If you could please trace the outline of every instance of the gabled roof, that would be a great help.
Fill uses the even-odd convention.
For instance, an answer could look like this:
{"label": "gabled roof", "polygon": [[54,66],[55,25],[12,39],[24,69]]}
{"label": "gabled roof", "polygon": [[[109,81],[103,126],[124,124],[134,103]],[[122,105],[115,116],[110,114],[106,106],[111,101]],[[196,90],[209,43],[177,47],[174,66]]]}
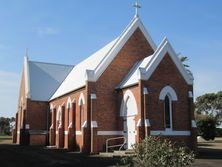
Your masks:
{"label": "gabled roof", "polygon": [[70,92],[74,90],[78,89],[82,87],[86,84],[86,70],[94,70],[96,67],[102,60],[107,53],[113,46],[115,43],[117,39],[115,39],[115,40],[106,45],[106,46],[95,53],[94,54],[83,61],[75,66],[67,77],[51,98],[52,99],[53,99],[62,95]]}
{"label": "gabled roof", "polygon": [[39,101],[48,101],[53,94],[54,94],[56,90],[63,81],[67,76],[72,69],[73,67],[74,66],[57,64],[38,62],[33,61],[29,61],[27,57],[25,57],[24,67],[25,77],[25,83],[26,97],[32,99],[30,100]]}
{"label": "gabled roof", "polygon": [[122,88],[134,85],[138,83],[139,77],[139,70],[145,68],[147,64],[151,61],[153,55],[151,55],[136,63],[135,64],[133,67],[123,80],[117,88]]}
{"label": "gabled roof", "polygon": [[185,68],[181,62],[179,58],[174,50],[171,45],[167,38],[165,38],[161,43],[154,53],[154,54],[144,59],[136,64],[127,75],[123,80],[118,87],[119,88],[123,88],[128,87],[137,83],[140,79],[143,80],[148,80],[151,76],[159,64],[166,54],[167,52],[171,58],[181,74],[187,83],[187,84],[192,85],[193,83],[193,77],[191,73],[187,70]]}
{"label": "gabled roof", "polygon": [[100,50],[92,55],[87,59],[75,66],[72,71],[55,93],[51,98],[50,100],[52,100],[63,95],[82,87],[86,85],[86,81],[92,81],[94,82],[98,80],[98,79],[106,69],[119,52],[128,40],[136,30],[138,27],[144,35],[150,45],[153,49],[154,50],[156,50],[156,46],[152,39],[146,30],[139,17],[134,17],[133,19],[120,36]]}

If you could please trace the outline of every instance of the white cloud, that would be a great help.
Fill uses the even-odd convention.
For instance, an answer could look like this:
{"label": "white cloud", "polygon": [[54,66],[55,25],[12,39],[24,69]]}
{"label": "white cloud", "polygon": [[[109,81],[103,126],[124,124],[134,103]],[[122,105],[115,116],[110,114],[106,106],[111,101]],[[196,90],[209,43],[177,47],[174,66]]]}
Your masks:
{"label": "white cloud", "polygon": [[36,28],[36,31],[38,35],[42,37],[42,36],[49,35],[55,35],[59,33],[59,30],[55,28],[51,27],[40,27]]}
{"label": "white cloud", "polygon": [[11,117],[11,116],[15,116],[17,105],[18,94],[19,90],[20,78],[20,74],[15,73],[6,71],[0,71],[0,103],[1,101],[0,110],[0,116]]}

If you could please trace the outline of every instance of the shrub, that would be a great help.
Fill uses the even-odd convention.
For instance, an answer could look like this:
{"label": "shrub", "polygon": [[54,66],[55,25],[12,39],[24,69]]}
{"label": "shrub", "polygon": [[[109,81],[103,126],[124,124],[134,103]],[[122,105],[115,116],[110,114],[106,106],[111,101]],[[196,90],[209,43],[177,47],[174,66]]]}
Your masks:
{"label": "shrub", "polygon": [[126,158],[122,160],[126,162],[127,162],[129,167],[130,166],[149,167],[184,167],[190,165],[194,162],[194,154],[184,147],[176,147],[171,141],[167,140],[160,139],[159,137],[152,137],[150,136],[141,141],[141,142],[134,145],[133,148],[135,155],[133,158]]}
{"label": "shrub", "polygon": [[222,137],[222,129],[220,128],[216,128],[216,137]]}
{"label": "shrub", "polygon": [[206,115],[201,115],[203,116],[198,116],[196,122],[197,122],[197,126],[198,134],[199,135],[206,140],[214,140],[214,139],[216,135],[216,127],[217,123],[216,118],[212,117],[214,116]]}

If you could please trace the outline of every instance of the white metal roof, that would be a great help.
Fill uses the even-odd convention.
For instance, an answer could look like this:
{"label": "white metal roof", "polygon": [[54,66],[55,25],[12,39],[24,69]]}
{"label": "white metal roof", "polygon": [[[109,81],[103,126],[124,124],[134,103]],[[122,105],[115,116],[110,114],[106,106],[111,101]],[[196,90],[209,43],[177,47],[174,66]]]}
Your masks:
{"label": "white metal roof", "polygon": [[94,54],[79,64],[75,66],[71,72],[52,97],[51,98],[50,100],[52,100],[63,95],[82,87],[85,85],[86,81],[90,81],[95,82],[102,74],[115,57],[135,31],[138,27],[140,29],[149,43],[153,49],[154,50],[156,50],[156,46],[148,32],[146,30],[139,17],[134,17],[132,21],[130,23],[117,39],[116,39]]}
{"label": "white metal roof", "polygon": [[134,84],[138,83],[139,77],[139,69],[143,68],[147,67],[146,66],[150,61],[153,55],[151,55],[136,63],[130,71],[123,80],[118,87],[118,88],[122,88],[134,85]]}
{"label": "white metal roof", "polygon": [[65,65],[46,63],[30,61],[26,61],[28,62],[28,73],[26,74],[30,75],[27,77],[29,86],[29,96],[31,100],[42,101],[48,101],[53,94],[54,94],[56,90],[63,81],[67,76],[72,69],[74,67],[69,65]]}
{"label": "white metal roof", "polygon": [[86,70],[94,70],[106,55],[110,50],[113,46],[117,40],[118,39],[115,39],[104,47],[80,63],[76,65],[55,93],[51,98],[52,99],[53,99],[60,96],[65,94],[82,87],[86,84]]}

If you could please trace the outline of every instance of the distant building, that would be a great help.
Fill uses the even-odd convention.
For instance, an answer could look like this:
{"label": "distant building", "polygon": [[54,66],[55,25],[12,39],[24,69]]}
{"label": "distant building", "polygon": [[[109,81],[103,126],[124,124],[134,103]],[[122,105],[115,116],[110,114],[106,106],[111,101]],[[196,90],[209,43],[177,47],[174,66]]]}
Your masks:
{"label": "distant building", "polygon": [[[158,47],[155,44],[137,14],[123,32],[114,40],[85,60],[75,66],[52,64],[29,61],[27,57],[25,58],[20,89],[19,104],[16,116],[16,126],[14,136],[14,142],[21,144],[28,144],[33,145],[40,144],[44,145],[46,144],[55,145],[59,148],[66,148],[73,149],[78,148],[83,152],[92,152],[97,153],[104,150],[107,138],[126,137],[126,143],[125,148],[130,149],[132,145],[149,135],[155,136],[160,135],[165,138],[168,138],[179,143],[184,143],[194,150],[196,146],[196,127],[194,119],[193,104],[193,78],[191,74],[187,72],[171,45],[169,41],[165,38]],[[114,141],[118,144],[118,140]]]}

